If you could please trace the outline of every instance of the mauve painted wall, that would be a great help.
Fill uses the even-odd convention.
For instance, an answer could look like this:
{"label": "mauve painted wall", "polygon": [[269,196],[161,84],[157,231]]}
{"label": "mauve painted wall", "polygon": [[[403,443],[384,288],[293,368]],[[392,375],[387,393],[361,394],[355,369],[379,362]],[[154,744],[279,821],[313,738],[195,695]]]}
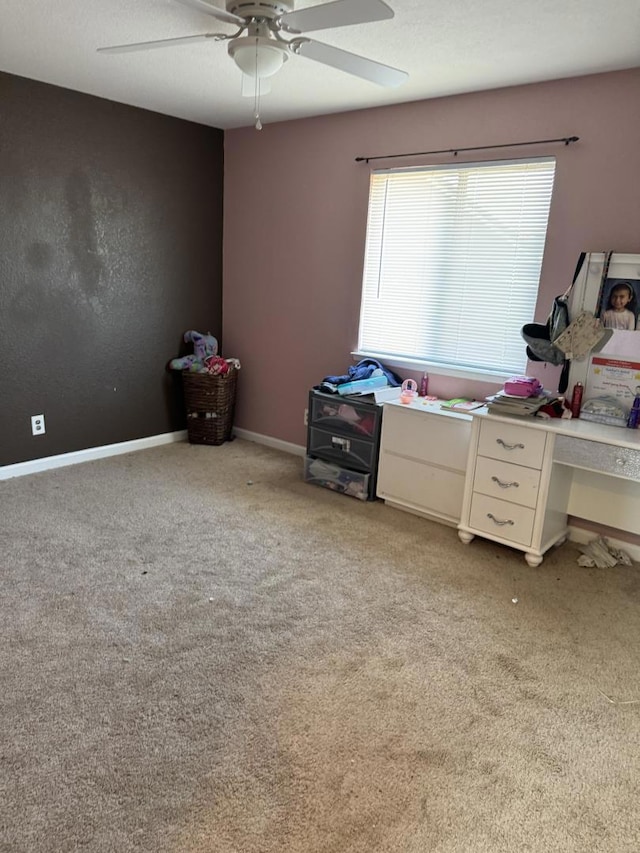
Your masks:
{"label": "mauve painted wall", "polygon": [[[184,429],[185,419],[179,375],[169,375],[164,366],[181,349],[183,331],[192,328],[221,336],[223,145],[222,131],[6,74],[0,76],[0,466]],[[31,436],[30,415],[45,413],[46,435]]]}
{"label": "mauve painted wall", "polygon": [[[223,262],[223,328],[226,354],[242,360],[235,426],[299,445],[306,444],[303,417],[308,389],[328,374],[346,372],[357,338],[368,189],[368,166],[354,162],[357,156],[488,145],[577,135],[581,141],[571,146],[542,146],[459,156],[458,161],[515,156],[556,155],[557,168],[536,318],[545,321],[553,297],[567,288],[580,250],[640,252],[640,69],[618,72],[269,125],[267,97],[263,103],[264,130],[245,128],[225,132],[225,186]],[[429,391],[444,396],[489,393],[497,386],[432,377]],[[531,364],[529,368],[550,386],[557,382],[557,369]],[[427,162],[448,163],[453,159],[442,155]],[[378,165],[398,165],[400,161],[381,161]],[[406,162],[418,165],[420,157]]]}

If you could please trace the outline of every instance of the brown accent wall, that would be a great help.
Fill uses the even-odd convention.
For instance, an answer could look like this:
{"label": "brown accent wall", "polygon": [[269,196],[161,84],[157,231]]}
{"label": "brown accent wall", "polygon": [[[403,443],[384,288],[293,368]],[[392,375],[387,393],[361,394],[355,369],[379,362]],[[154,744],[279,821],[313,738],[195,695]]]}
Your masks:
{"label": "brown accent wall", "polygon": [[[186,351],[181,335],[188,328],[221,336],[222,279],[223,131],[217,130],[0,72],[0,466],[182,429],[185,425],[179,376],[166,371],[167,360]],[[45,414],[46,435],[32,438],[30,415]]]}

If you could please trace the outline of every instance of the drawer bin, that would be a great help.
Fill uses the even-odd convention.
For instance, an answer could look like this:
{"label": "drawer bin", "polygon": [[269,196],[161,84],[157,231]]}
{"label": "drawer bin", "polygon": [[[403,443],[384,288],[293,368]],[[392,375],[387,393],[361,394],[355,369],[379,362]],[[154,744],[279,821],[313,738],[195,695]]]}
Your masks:
{"label": "drawer bin", "polygon": [[316,484],[365,501],[370,498],[370,474],[348,470],[336,464],[306,456],[304,467],[304,478],[306,482]]}
{"label": "drawer bin", "polygon": [[321,457],[325,460],[335,462],[344,467],[351,468],[370,473],[376,466],[376,446],[371,442],[332,432],[328,432],[311,427],[308,434],[308,455]]}
{"label": "drawer bin", "polygon": [[330,398],[312,395],[310,402],[310,413],[309,422],[311,427],[318,427],[326,431],[368,439],[373,439],[377,434],[380,415],[380,411],[374,409],[371,405],[365,406],[339,398]]}

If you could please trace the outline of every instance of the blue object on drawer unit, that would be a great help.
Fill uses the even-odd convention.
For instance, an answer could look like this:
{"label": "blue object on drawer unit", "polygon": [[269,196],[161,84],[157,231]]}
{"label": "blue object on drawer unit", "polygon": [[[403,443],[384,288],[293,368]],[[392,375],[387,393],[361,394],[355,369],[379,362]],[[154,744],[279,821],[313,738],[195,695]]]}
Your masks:
{"label": "blue object on drawer unit", "polygon": [[373,376],[366,379],[349,382],[337,386],[338,395],[350,395],[367,394],[377,388],[385,387],[389,384],[385,376]]}

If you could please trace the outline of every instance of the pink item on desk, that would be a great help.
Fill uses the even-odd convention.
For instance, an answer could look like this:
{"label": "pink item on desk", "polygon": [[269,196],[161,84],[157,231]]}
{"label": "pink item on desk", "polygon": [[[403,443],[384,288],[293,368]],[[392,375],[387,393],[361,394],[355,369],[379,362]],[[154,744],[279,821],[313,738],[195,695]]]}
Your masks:
{"label": "pink item on desk", "polygon": [[404,404],[410,404],[417,396],[417,383],[411,379],[406,379],[402,384],[400,398],[400,402]]}
{"label": "pink item on desk", "polygon": [[537,378],[526,376],[513,376],[504,383],[504,391],[508,396],[529,397],[538,395],[542,390],[542,386]]}

